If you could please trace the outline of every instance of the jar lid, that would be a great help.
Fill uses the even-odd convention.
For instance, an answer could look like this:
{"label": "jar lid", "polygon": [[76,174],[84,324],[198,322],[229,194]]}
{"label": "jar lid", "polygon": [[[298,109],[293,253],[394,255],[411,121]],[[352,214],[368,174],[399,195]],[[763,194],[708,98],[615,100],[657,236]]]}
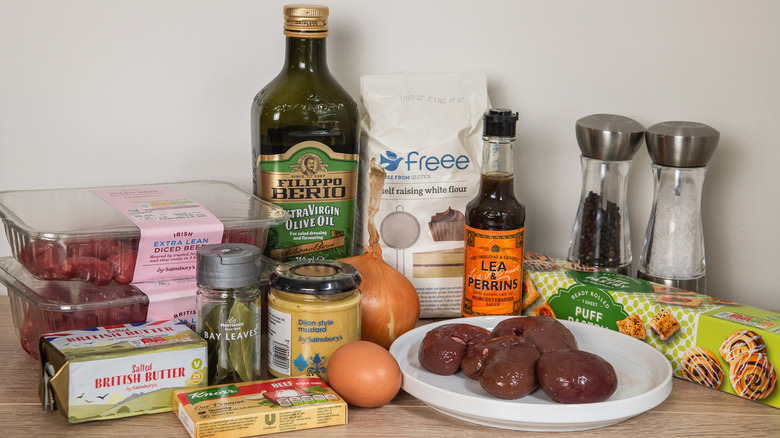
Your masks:
{"label": "jar lid", "polygon": [[701,123],[682,121],[668,121],[655,124],[647,129],[646,141],[649,154],[653,162],[660,165],[672,167],[699,167],[706,166],[714,153],[719,140],[719,132],[710,126]]}
{"label": "jar lid", "polygon": [[645,132],[643,125],[628,117],[610,114],[594,114],[578,119],[575,125],[576,137],[581,151],[585,156],[596,159],[608,161],[625,161],[631,159],[641,145]]}
{"label": "jar lid", "polygon": [[253,245],[240,243],[222,243],[201,246],[197,249],[196,270],[196,278],[198,285],[215,288],[239,288],[254,285],[260,281],[261,265],[261,252],[259,248]]}
{"label": "jar lid", "polygon": [[361,281],[361,277],[355,266],[339,261],[322,260],[318,261],[296,261],[284,263],[278,266],[270,276],[271,287],[281,291],[293,293],[302,293],[316,295],[331,295],[357,289]]}

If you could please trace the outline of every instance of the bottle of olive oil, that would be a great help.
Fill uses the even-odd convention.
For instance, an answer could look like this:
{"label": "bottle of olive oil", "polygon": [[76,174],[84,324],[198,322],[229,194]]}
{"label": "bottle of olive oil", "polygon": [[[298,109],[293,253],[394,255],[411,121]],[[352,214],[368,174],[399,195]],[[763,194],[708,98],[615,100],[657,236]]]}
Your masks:
{"label": "bottle of olive oil", "polygon": [[359,115],[357,104],[331,74],[327,66],[326,47],[328,8],[324,6],[304,5],[286,5],[284,9],[284,34],[286,38],[286,58],[282,71],[258,93],[253,102],[251,115],[255,194],[260,198],[278,205],[290,213],[290,221],[269,230],[265,255],[280,261],[299,260],[337,259],[351,256],[357,192],[359,133]]}

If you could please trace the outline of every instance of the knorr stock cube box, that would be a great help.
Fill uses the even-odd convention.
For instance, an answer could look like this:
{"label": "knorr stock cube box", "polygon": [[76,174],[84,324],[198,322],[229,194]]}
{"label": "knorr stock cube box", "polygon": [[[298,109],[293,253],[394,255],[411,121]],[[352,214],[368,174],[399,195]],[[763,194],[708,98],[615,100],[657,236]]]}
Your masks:
{"label": "knorr stock cube box", "polygon": [[260,381],[215,385],[203,388],[174,390],[172,401],[173,410],[192,438],[235,438],[347,424],[347,404],[325,383],[317,377],[305,377],[301,376]]}
{"label": "knorr stock cube box", "polygon": [[777,381],[777,368],[780,364],[780,314],[646,281],[623,275],[606,272],[595,272],[592,268],[530,252],[524,256],[524,315],[546,315],[606,327],[647,342],[663,353],[673,365],[674,375],[706,386],[780,408],[780,391],[776,391]]}
{"label": "knorr stock cube box", "polygon": [[118,325],[44,334],[40,342],[42,377],[39,393],[45,410],[58,409],[70,422],[75,423],[170,411],[173,388],[205,386],[207,382],[207,351],[206,342],[179,320]]}

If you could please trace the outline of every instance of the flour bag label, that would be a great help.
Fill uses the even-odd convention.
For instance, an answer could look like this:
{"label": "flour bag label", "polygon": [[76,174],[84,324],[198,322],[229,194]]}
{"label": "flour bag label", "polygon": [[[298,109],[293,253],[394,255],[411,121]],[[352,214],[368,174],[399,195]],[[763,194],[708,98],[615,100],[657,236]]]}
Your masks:
{"label": "flour bag label", "polygon": [[[364,137],[361,153],[360,195],[369,194],[368,164],[372,158],[386,170],[386,177],[379,210],[375,218],[385,261],[402,273],[413,283],[420,297],[422,318],[459,316],[463,287],[465,207],[477,194],[479,188],[482,139],[482,116],[489,107],[485,74],[475,73],[401,73],[397,74],[362,76],[361,81],[361,98],[366,114],[362,122]],[[360,229],[356,236],[356,246],[366,244],[367,198],[359,198]]]}

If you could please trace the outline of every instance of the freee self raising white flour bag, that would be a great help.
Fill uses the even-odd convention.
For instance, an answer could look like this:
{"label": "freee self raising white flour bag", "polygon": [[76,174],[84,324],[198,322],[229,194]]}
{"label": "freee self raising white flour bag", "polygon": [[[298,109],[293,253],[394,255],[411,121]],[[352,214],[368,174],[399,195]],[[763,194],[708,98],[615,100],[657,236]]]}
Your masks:
{"label": "freee self raising white flour bag", "polygon": [[[409,278],[420,295],[422,318],[459,316],[463,281],[465,206],[478,193],[480,175],[482,118],[489,105],[486,76],[479,73],[400,73],[396,74],[362,76],[361,81],[361,97],[366,113],[363,122],[364,139],[361,149],[361,194],[369,193],[368,163],[373,159],[385,169],[386,177],[380,205],[375,221],[378,227],[385,261]],[[367,199],[361,199],[359,216],[364,231],[367,225]],[[355,241],[365,245],[367,239],[365,230]]]}

